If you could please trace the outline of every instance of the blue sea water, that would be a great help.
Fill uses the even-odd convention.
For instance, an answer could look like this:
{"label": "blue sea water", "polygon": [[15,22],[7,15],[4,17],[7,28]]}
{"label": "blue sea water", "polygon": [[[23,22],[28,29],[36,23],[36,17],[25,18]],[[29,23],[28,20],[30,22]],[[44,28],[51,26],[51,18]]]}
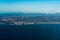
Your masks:
{"label": "blue sea water", "polygon": [[29,25],[23,25],[19,26],[13,25],[9,25],[3,24],[5,25],[0,25],[0,40],[2,39],[3,40],[60,40],[60,24],[41,24]]}

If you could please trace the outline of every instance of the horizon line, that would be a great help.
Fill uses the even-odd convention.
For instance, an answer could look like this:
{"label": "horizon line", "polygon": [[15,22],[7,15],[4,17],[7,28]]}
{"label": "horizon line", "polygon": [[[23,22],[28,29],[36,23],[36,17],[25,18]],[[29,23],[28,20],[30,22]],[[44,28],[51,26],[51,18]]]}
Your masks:
{"label": "horizon line", "polygon": [[1,13],[39,13],[50,14],[55,14],[60,13],[60,12],[0,12]]}

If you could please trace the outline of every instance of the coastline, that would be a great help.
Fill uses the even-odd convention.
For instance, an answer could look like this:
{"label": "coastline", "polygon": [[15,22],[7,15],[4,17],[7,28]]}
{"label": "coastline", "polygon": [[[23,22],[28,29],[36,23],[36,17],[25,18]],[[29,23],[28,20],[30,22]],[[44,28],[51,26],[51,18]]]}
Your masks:
{"label": "coastline", "polygon": [[[9,25],[27,25],[38,24],[60,24],[60,22],[36,22],[38,23],[30,22],[32,23],[26,22],[28,23],[22,22],[16,22],[12,23],[6,23]],[[7,24],[5,23],[0,23],[1,24]]]}

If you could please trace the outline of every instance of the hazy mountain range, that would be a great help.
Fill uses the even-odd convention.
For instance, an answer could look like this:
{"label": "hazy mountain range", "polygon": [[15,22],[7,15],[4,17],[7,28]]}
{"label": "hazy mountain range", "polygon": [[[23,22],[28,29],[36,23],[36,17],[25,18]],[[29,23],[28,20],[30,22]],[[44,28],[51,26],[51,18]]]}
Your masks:
{"label": "hazy mountain range", "polygon": [[0,13],[0,16],[60,16],[60,13],[52,14],[40,13]]}

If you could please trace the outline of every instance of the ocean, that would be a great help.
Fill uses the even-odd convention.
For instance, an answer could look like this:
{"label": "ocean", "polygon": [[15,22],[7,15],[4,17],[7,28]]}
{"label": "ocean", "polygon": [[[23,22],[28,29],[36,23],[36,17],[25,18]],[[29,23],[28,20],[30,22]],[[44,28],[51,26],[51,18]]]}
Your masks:
{"label": "ocean", "polygon": [[60,40],[60,24],[39,24],[27,25],[19,25],[21,26],[15,25],[11,25],[3,24],[1,25],[0,26],[0,40]]}

